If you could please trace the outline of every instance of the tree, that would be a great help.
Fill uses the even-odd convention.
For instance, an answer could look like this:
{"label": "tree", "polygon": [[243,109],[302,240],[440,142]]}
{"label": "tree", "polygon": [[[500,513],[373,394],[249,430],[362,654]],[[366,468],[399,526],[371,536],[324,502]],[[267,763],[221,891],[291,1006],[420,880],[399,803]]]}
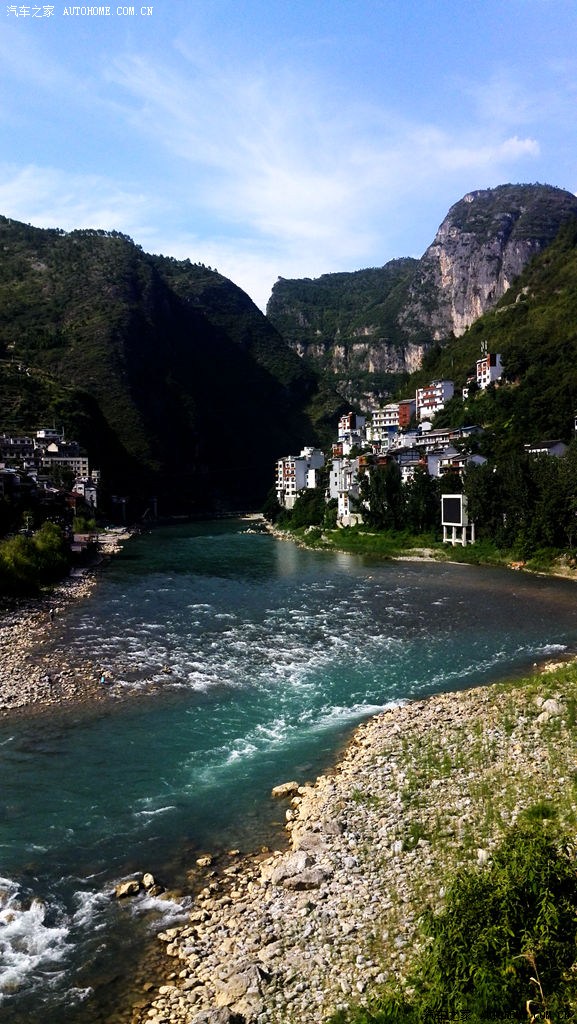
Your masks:
{"label": "tree", "polygon": [[0,545],[0,588],[2,592],[14,594],[36,594],[42,584],[49,583],[65,574],[69,566],[69,555],[62,530],[55,523],[47,522],[31,537],[19,535],[5,539]]}
{"label": "tree", "polygon": [[295,502],[292,512],[291,521],[291,526],[294,528],[310,526],[320,526],[324,523],[325,509],[324,491],[319,488],[307,488],[300,491]]}
{"label": "tree", "polygon": [[384,465],[371,466],[362,478],[360,492],[363,505],[363,518],[367,525],[375,529],[384,530],[399,529],[403,527],[404,498],[400,468],[396,462],[392,460]]}
{"label": "tree", "polygon": [[417,469],[414,475],[405,487],[405,501],[406,523],[409,528],[415,532],[422,533],[439,526],[440,520],[439,489],[437,480],[430,476],[425,469]]}
{"label": "tree", "polygon": [[35,552],[35,558],[38,576],[43,583],[59,577],[65,573],[69,565],[69,554],[62,529],[53,522],[46,521],[35,534],[33,540]]}
{"label": "tree", "polygon": [[551,836],[545,822],[527,819],[512,829],[496,852],[488,870],[461,872],[448,891],[445,908],[440,915],[428,915],[426,930],[432,938],[432,944],[425,955],[419,988],[428,1008],[452,1018],[480,1021],[526,1018],[528,1001],[540,1014],[531,1019],[545,1020],[551,1014],[556,1021],[574,1020],[575,977],[568,974],[574,964],[577,934],[577,873],[566,839]]}
{"label": "tree", "polygon": [[577,936],[577,875],[572,844],[563,835],[554,835],[538,804],[503,838],[487,868],[460,871],[447,890],[443,909],[437,914],[427,910],[423,919],[423,929],[429,940],[407,980],[408,997],[393,986],[368,1006],[333,1016],[333,1024],[351,1021],[355,1024],[429,1024],[434,1021],[468,1021],[472,1024],[501,1024],[505,1021],[528,1021],[573,1024],[577,1015],[577,979],[574,968]]}
{"label": "tree", "polygon": [[577,537],[577,443],[575,439],[569,446],[565,455],[560,461],[560,486],[562,493],[562,521],[564,534],[568,547],[572,550]]}
{"label": "tree", "polygon": [[491,538],[498,544],[502,542],[504,522],[502,486],[501,476],[496,467],[488,462],[480,465],[469,465],[464,476],[464,492],[467,498],[469,519],[475,523],[478,536]]}
{"label": "tree", "polygon": [[282,511],[282,508],[277,497],[276,489],[273,485],[268,493],[262,508],[262,515],[270,522],[275,523],[278,519]]}

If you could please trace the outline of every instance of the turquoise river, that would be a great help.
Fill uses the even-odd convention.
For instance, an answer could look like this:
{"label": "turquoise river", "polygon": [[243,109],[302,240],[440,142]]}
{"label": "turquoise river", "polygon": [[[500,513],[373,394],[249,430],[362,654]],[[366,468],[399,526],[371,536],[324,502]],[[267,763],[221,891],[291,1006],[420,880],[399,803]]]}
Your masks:
{"label": "turquoise river", "polygon": [[[355,725],[393,702],[476,685],[531,669],[532,663],[577,652],[577,591],[571,582],[494,569],[414,561],[378,562],[347,555],[304,550],[253,529],[250,522],[237,520],[163,528],[134,538],[106,569],[91,595],[71,606],[51,630],[54,659],[91,660],[113,678],[103,703],[0,722],[0,1020],[16,1024],[100,1024],[130,1019],[130,999],[138,994],[139,965],[156,932],[187,913],[186,874],[202,851],[253,850],[279,836],[278,810],[270,798],[271,786],[288,779],[311,780],[332,763]],[[141,897],[121,902],[110,898],[117,881],[145,869],[185,896],[166,901]]]}

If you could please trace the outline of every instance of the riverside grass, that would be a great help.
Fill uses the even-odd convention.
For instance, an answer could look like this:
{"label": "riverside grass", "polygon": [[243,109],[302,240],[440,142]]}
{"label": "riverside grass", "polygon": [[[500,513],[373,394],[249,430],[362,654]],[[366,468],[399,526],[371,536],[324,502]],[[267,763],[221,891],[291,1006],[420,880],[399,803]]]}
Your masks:
{"label": "riverside grass", "polygon": [[465,547],[443,543],[435,533],[413,534],[409,531],[371,531],[362,525],[342,528],[323,528],[316,526],[290,528],[290,524],[272,528],[277,536],[285,536],[300,545],[314,549],[331,550],[380,559],[409,558],[456,562],[473,565],[513,566],[530,572],[564,576],[577,580],[577,560],[574,552],[563,552],[553,548],[539,548],[529,557],[520,558],[520,552],[514,549],[509,550],[498,548],[491,539],[483,538]]}
{"label": "riverside grass", "polygon": [[406,991],[392,987],[356,1011],[336,1013],[332,1024],[430,1024],[434,1022],[468,1021],[474,1024],[528,1020],[530,1024],[571,1024],[577,1011],[577,979],[575,964],[577,929],[577,876],[574,848],[567,837],[558,834],[542,816],[541,806],[535,806],[512,828],[495,851],[490,866],[484,872],[460,871],[450,885],[442,913],[423,915],[422,931],[430,940],[410,974]]}
{"label": "riverside grass", "polygon": [[[440,883],[444,896],[440,909],[430,907],[428,878],[423,885],[420,932],[403,977],[373,992],[366,1003],[331,1016],[331,1024],[453,1024],[454,1020],[477,1024],[521,1024],[568,1024],[577,1017],[577,661],[547,665],[535,675],[492,685],[487,691],[486,715],[464,725],[461,736],[447,737],[441,733],[400,738],[397,770],[405,781],[401,793],[404,814],[398,838],[407,850],[424,842],[432,850],[445,848]],[[456,818],[451,783],[456,774],[467,780],[467,797],[473,809],[465,825]],[[534,736],[534,772],[514,756],[521,745],[520,729],[526,741]],[[432,810],[427,793],[431,786],[448,795]],[[356,790],[354,800],[376,808],[374,795]],[[390,906],[391,931],[402,917],[403,906]]]}
{"label": "riverside grass", "polygon": [[[444,543],[434,534],[413,534],[409,531],[371,531],[362,526],[328,529],[315,526],[292,528],[284,525],[274,531],[285,535],[298,543],[311,548],[339,551],[383,559],[406,557],[424,558],[442,561],[450,560],[476,564],[508,565],[515,558],[514,552],[501,551],[490,541],[485,540],[464,548],[460,546],[452,547]],[[550,568],[552,560],[557,556],[558,552],[550,552],[548,562],[543,556],[535,568]],[[533,567],[527,562],[528,569]]]}

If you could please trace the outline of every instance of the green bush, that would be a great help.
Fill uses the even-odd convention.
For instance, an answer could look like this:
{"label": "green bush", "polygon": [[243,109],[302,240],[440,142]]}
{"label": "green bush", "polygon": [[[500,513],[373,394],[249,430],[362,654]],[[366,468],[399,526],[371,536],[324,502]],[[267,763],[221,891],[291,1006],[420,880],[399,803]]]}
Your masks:
{"label": "green bush", "polygon": [[568,1024],[577,1020],[577,980],[574,973],[577,954],[577,876],[574,856],[566,838],[553,836],[540,813],[528,815],[506,836],[487,868],[459,872],[448,891],[444,909],[439,914],[426,913],[422,926],[430,942],[408,981],[411,998],[404,998],[399,991],[389,991],[375,999],[369,1006],[334,1018],[334,1024],[347,1020],[359,1024],[418,1024],[435,1021],[465,1020],[472,1023],[535,1021]]}
{"label": "green bush", "polygon": [[66,574],[70,563],[68,550],[62,530],[55,523],[45,522],[41,528],[31,537],[19,535],[5,539],[0,544],[0,592],[5,594],[22,595],[37,593],[42,585],[52,582]]}
{"label": "green bush", "polygon": [[291,528],[296,529],[307,526],[321,526],[324,521],[326,507],[324,497],[324,492],[318,488],[308,488],[300,491],[297,497],[292,511],[291,522]]}

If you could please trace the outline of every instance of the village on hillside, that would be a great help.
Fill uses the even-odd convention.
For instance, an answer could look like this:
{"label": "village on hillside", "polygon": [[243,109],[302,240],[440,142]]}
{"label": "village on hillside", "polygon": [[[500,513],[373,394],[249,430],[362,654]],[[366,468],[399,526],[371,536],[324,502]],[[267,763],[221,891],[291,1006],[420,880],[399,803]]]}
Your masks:
{"label": "village on hillside", "polygon": [[[326,502],[336,502],[336,522],[339,527],[359,525],[369,508],[367,496],[361,494],[361,481],[377,468],[395,462],[399,468],[402,483],[408,483],[419,469],[434,478],[461,478],[469,465],[482,465],[487,461],[482,455],[471,453],[466,442],[483,431],[479,426],[433,428],[432,419],[455,394],[454,383],[450,380],[434,380],[416,390],[415,398],[390,403],[381,408],[374,407],[367,417],[350,411],[339,419],[337,440],[332,446],[325,497]],[[275,480],[276,498],[281,508],[291,510],[303,489],[319,488],[326,461],[323,450],[306,446],[297,456],[289,455],[277,460]],[[475,540],[474,524],[468,521],[465,496],[459,494],[443,496],[441,503],[441,521],[444,542],[466,544]],[[472,385],[483,390],[499,381],[502,375],[501,354],[486,352],[476,363],[476,373],[463,389],[462,399],[467,399]],[[525,452],[561,456],[567,448],[563,441],[546,441],[536,446],[526,445]]]}
{"label": "village on hillside", "polygon": [[[24,508],[23,531],[30,532],[40,523],[48,519],[58,523],[64,530],[73,553],[80,553],[92,543],[90,532],[73,532],[73,523],[81,518],[87,520],[93,517],[99,502],[100,470],[90,467],[88,455],[77,441],[65,439],[64,431],[43,427],[36,430],[33,435],[0,434],[0,502],[6,508]],[[1,523],[3,530],[11,527],[11,523]]]}
{"label": "village on hillside", "polygon": [[33,436],[0,434],[0,497],[21,495],[26,492],[41,495],[46,505],[64,490],[68,490],[72,498],[80,498],[94,510],[98,504],[98,491],[100,480],[100,470],[90,469],[88,456],[77,441],[66,441],[64,432],[51,428],[39,428]]}

